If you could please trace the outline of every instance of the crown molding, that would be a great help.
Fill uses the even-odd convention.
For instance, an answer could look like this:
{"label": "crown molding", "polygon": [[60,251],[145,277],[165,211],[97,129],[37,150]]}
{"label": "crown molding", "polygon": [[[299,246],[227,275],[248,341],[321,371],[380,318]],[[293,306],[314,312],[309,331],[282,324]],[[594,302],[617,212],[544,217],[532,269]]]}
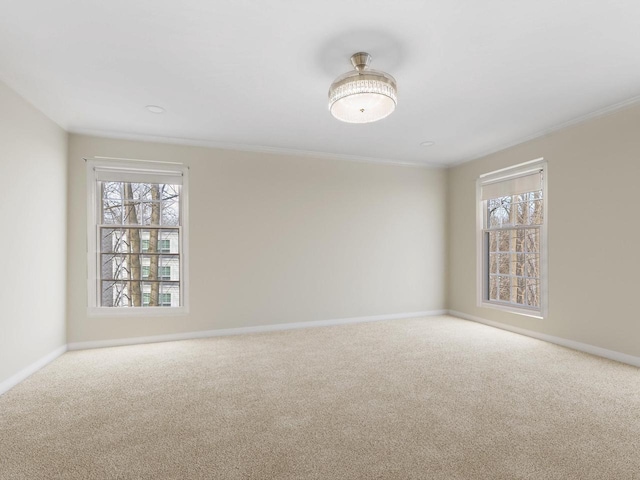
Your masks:
{"label": "crown molding", "polygon": [[68,133],[114,139],[161,143],[247,152],[307,157],[363,163],[436,169],[444,169],[453,168],[523,144],[536,139],[541,138],[569,127],[584,123],[591,120],[609,115],[621,110],[640,104],[640,94],[617,103],[595,110],[539,131],[535,133],[484,151],[476,155],[455,162],[415,162],[384,158],[380,158],[305,150],[260,145],[240,144],[199,139],[121,132],[96,129],[70,128],[66,129]]}
{"label": "crown molding", "polygon": [[519,139],[519,140],[508,143],[496,148],[488,150],[482,153],[466,159],[447,164],[445,168],[453,168],[488,156],[523,144],[536,139],[541,138],[569,127],[584,123],[591,120],[609,115],[630,107],[640,104],[640,95],[625,100],[582,115],[539,131],[533,134]]}
{"label": "crown molding", "polygon": [[308,157],[353,162],[434,169],[446,168],[446,165],[430,162],[409,162],[391,159],[322,152],[256,145],[240,144],[221,142],[206,140],[152,135],[76,128],[69,128],[68,132],[72,134],[91,136],[114,139],[149,142],[220,149],[246,152]]}

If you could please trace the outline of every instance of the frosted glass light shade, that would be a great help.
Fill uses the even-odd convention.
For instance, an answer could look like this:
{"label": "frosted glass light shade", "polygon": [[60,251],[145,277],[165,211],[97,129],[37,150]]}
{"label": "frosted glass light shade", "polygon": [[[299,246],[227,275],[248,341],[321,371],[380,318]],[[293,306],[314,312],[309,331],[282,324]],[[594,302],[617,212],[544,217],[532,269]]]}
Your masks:
{"label": "frosted glass light shade", "polygon": [[369,123],[385,118],[394,111],[397,103],[397,92],[395,79],[386,73],[369,70],[362,72],[354,71],[341,76],[331,85],[329,92],[329,110],[334,117],[342,121],[350,123]]}
{"label": "frosted glass light shade", "polygon": [[369,123],[385,118],[394,111],[397,103],[397,88],[395,79],[390,75],[384,72],[368,69],[371,62],[371,55],[365,52],[359,52],[351,55],[351,62],[355,70],[342,75],[333,82],[329,90],[329,110],[334,117],[342,121],[350,123]]}

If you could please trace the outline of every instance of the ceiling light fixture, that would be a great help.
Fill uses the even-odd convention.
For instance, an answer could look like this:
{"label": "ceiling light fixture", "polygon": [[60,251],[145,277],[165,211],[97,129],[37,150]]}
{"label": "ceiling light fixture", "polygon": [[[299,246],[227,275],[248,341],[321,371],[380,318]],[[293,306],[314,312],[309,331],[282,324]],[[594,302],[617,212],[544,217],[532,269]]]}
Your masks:
{"label": "ceiling light fixture", "polygon": [[397,102],[397,87],[395,79],[390,75],[384,72],[368,69],[372,58],[368,53],[360,52],[352,55],[351,62],[355,69],[340,76],[333,82],[329,90],[329,109],[332,115],[339,120],[350,123],[368,123],[380,120],[391,114],[395,109]]}
{"label": "ceiling light fixture", "polygon": [[429,147],[434,145],[436,143],[433,141],[424,141],[420,143],[420,146],[425,147]]}
{"label": "ceiling light fixture", "polygon": [[145,108],[149,111],[156,114],[160,114],[165,112],[165,109],[162,107],[155,105],[147,105]]}

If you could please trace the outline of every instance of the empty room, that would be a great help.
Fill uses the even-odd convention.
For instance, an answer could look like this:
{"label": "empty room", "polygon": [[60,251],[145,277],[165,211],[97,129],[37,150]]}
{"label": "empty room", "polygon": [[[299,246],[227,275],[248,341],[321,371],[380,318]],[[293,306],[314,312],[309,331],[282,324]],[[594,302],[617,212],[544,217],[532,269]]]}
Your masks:
{"label": "empty room", "polygon": [[0,306],[0,479],[221,479],[640,480],[640,319],[638,313],[640,212],[640,3],[636,1],[328,1],[0,0],[0,168],[2,208]]}

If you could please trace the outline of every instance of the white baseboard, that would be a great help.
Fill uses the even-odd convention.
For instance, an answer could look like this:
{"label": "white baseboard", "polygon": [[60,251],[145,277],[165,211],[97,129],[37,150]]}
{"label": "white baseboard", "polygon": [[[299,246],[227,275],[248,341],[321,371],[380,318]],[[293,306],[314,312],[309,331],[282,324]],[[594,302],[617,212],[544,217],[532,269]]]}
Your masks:
{"label": "white baseboard", "polygon": [[640,357],[634,356],[611,350],[591,345],[525,329],[471,315],[453,310],[449,310],[448,314],[459,318],[476,322],[516,333],[548,342],[601,357],[638,367],[640,367]]}
{"label": "white baseboard", "polygon": [[64,345],[44,356],[0,383],[0,395],[6,392],[54,360],[67,351],[67,345]]}
{"label": "white baseboard", "polygon": [[213,337],[259,333],[298,329],[361,323],[397,319],[442,315],[447,314],[447,310],[436,310],[432,311],[426,311],[347,318],[304,322],[273,324],[269,325],[233,328],[151,336],[68,343],[68,350],[79,350],[150,343],[184,340]]}

